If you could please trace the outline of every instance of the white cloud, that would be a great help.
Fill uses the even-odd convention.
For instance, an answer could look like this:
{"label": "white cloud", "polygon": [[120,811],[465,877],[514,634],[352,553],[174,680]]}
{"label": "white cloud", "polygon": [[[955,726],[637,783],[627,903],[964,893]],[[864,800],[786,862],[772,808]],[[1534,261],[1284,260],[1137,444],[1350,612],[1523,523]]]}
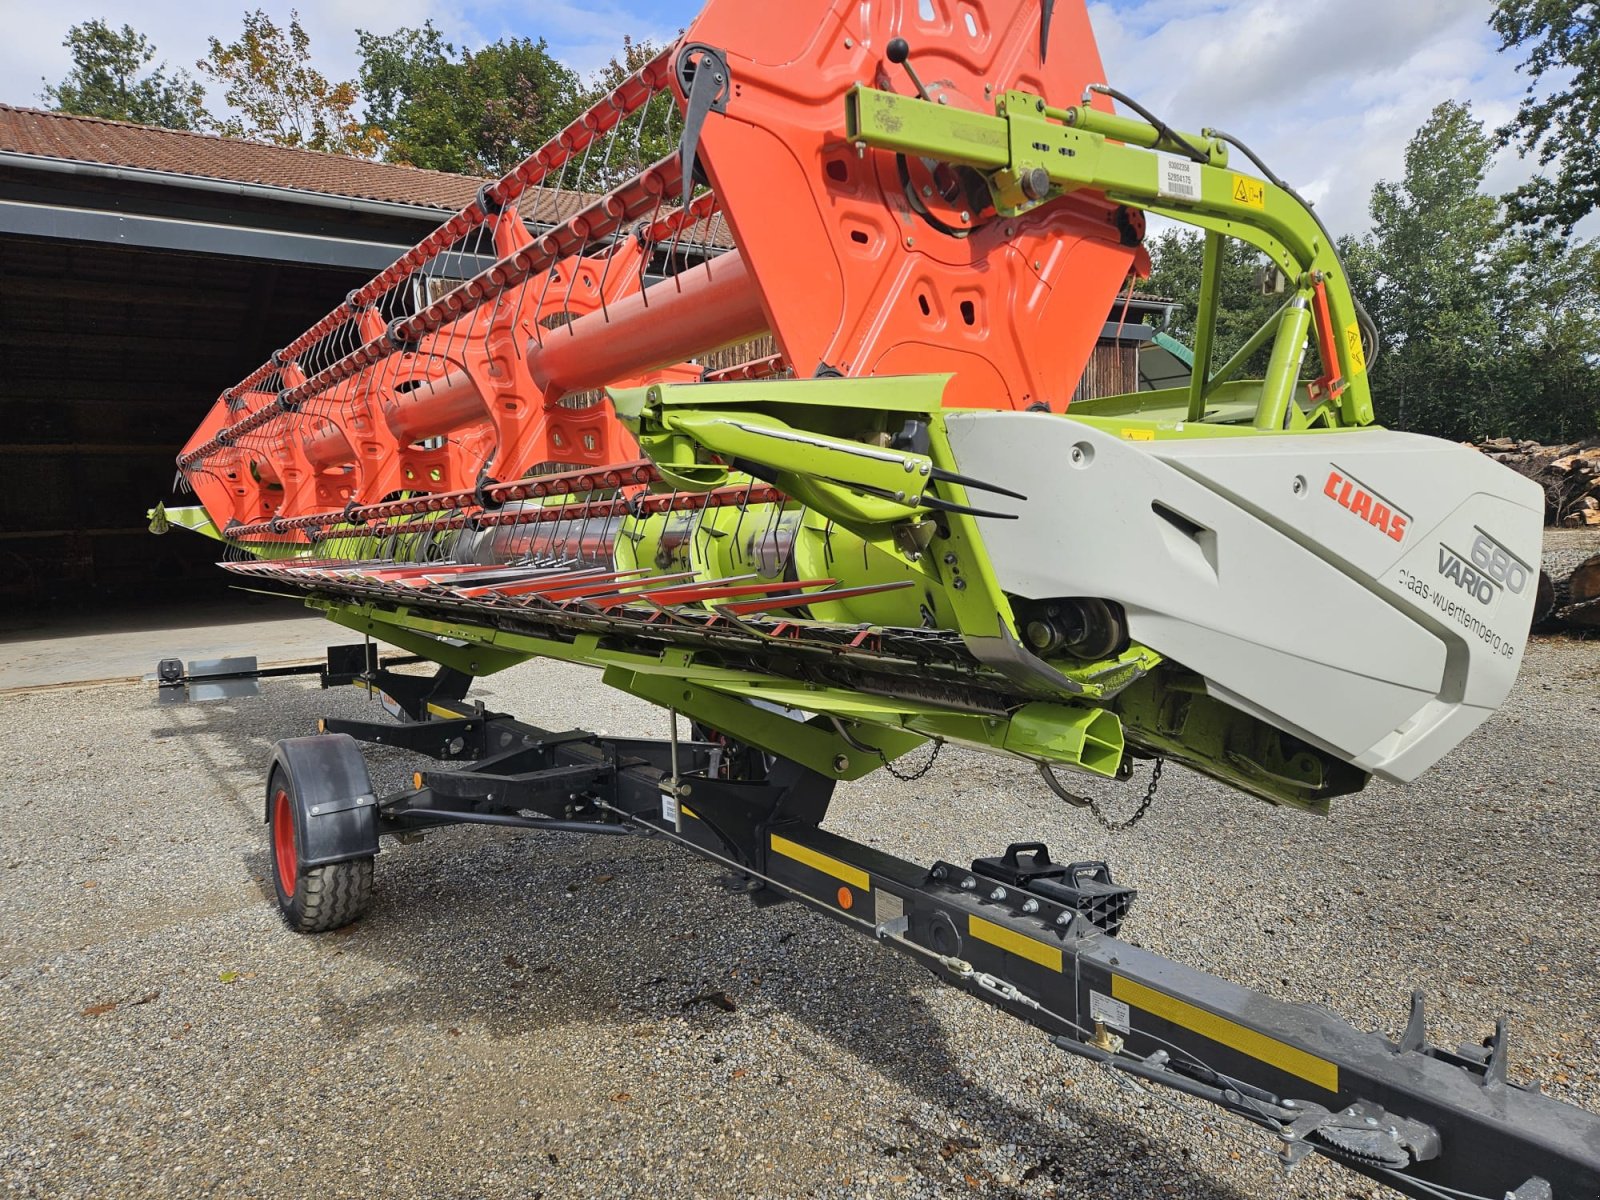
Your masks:
{"label": "white cloud", "polygon": [[[1090,6],[1109,80],[1179,128],[1219,127],[1246,141],[1276,172],[1312,200],[1335,233],[1363,231],[1369,224],[1367,208],[1373,184],[1402,175],[1405,145],[1434,107],[1445,100],[1472,101],[1475,113],[1491,128],[1507,117],[1523,84],[1512,57],[1498,54],[1486,0],[1242,0],[1200,4],[1170,0],[1122,0]],[[1510,152],[1499,160],[1490,182],[1496,189],[1512,186],[1531,171]]]}
{"label": "white cloud", "polygon": [[[1097,0],[1089,6],[1108,80],[1181,128],[1218,126],[1247,141],[1281,175],[1314,201],[1334,232],[1360,232],[1368,226],[1367,206],[1373,184],[1402,174],[1404,146],[1435,105],[1447,99],[1468,100],[1491,130],[1509,116],[1524,85],[1513,56],[1501,54],[1487,25],[1490,0]],[[623,35],[669,42],[699,9],[694,0],[467,0],[304,0],[298,5],[320,70],[331,79],[353,78],[358,68],[355,28],[381,33],[430,19],[457,45],[475,47],[507,36],[546,37],[556,55],[585,76],[603,65],[619,50]],[[0,40],[0,102],[36,105],[43,80],[60,80],[70,65],[61,41],[70,25],[105,15],[103,0],[59,0],[51,5],[7,4],[7,36]],[[260,5],[280,24],[288,20],[290,0],[244,0],[226,18],[177,0],[138,0],[121,5],[112,21],[130,23],[153,40],[170,66],[190,68],[205,51],[206,34],[235,37],[243,9]],[[1508,151],[1495,164],[1488,185],[1502,191],[1527,178],[1533,168]]]}
{"label": "white cloud", "polygon": [[225,15],[209,9],[204,23],[197,22],[194,6],[170,0],[148,0],[136,5],[123,5],[110,17],[102,0],[61,0],[50,5],[19,5],[7,17],[7,37],[0,41],[0,102],[36,106],[45,81],[58,82],[71,67],[70,55],[61,44],[71,26],[99,18],[116,27],[125,23],[147,36],[157,49],[157,62],[195,74],[195,62],[205,55],[209,35],[228,43],[240,34],[245,9],[262,8],[280,27],[288,24],[291,9],[297,9],[310,39],[314,66],[332,81],[353,78],[358,66],[356,28],[386,32],[399,26],[418,24],[431,16],[447,32],[455,32],[453,21],[446,19],[447,7],[436,0],[339,0],[297,5],[276,0],[242,0],[237,10],[229,9]]}
{"label": "white cloud", "polygon": [[174,0],[147,0],[123,4],[109,17],[103,0],[63,0],[49,5],[6,4],[6,37],[0,40],[0,102],[38,107],[44,82],[58,82],[72,66],[61,43],[72,25],[100,18],[115,26],[128,23],[156,44],[159,61],[194,72],[194,63],[205,55],[208,35],[228,42],[239,34],[246,9],[262,8],[279,26],[286,26],[294,8],[311,39],[314,66],[332,81],[354,78],[359,66],[356,29],[382,33],[430,20],[457,46],[474,48],[505,37],[545,37],[557,57],[585,76],[605,65],[621,48],[623,35],[663,43],[673,39],[686,19],[675,0],[544,0],[536,6],[513,0],[466,6],[439,0],[240,0],[237,9],[206,8],[198,22],[194,5]]}

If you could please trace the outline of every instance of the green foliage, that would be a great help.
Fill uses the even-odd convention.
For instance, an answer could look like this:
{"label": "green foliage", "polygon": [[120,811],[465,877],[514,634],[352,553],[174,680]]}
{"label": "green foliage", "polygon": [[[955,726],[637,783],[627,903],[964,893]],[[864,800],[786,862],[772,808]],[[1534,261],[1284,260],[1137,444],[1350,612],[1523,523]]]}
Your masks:
{"label": "green foliage", "polygon": [[1356,258],[1356,280],[1389,347],[1387,360],[1372,379],[1379,418],[1391,424],[1462,438],[1482,425],[1492,402],[1494,350],[1499,340],[1495,296],[1505,281],[1501,257],[1504,234],[1497,201],[1479,191],[1492,156],[1492,143],[1464,104],[1446,103],[1438,106],[1407,147],[1403,181],[1378,183],[1370,200],[1374,231]]}
{"label": "green foliage", "polygon": [[[1445,103],[1436,108],[1408,145],[1402,180],[1380,183],[1371,194],[1372,233],[1339,243],[1353,290],[1371,311],[1384,342],[1369,379],[1379,420],[1388,425],[1460,440],[1504,435],[1564,443],[1600,432],[1600,245],[1576,242],[1552,226],[1530,227],[1509,220],[1501,201],[1482,192],[1496,144],[1465,104]],[[1281,298],[1261,294],[1256,275],[1265,260],[1244,243],[1228,240],[1220,276],[1216,364],[1220,364],[1275,310]],[[1172,333],[1192,345],[1201,277],[1203,235],[1171,228],[1150,241],[1153,270],[1146,289],[1181,301]],[[1247,374],[1260,374],[1268,352],[1263,349],[1249,365]],[[1315,371],[1313,353],[1303,374]]]}
{"label": "green foliage", "polygon": [[116,31],[99,19],[72,26],[62,44],[70,51],[74,66],[59,84],[47,84],[40,96],[56,111],[184,130],[192,129],[205,118],[203,88],[181,68],[169,75],[165,63],[141,75],[156,55],[156,49],[145,37],[126,24]]}
{"label": "green foliage", "polygon": [[[361,59],[360,78],[367,122],[385,134],[387,159],[415,166],[476,175],[501,175],[542,145],[657,55],[661,47],[624,36],[621,51],[586,84],[551,55],[546,41],[523,38],[493,43],[475,51],[455,47],[429,22],[418,28],[403,28],[385,36],[358,30]],[[669,153],[676,143],[677,114],[672,98],[664,93],[626,121],[614,142],[598,144],[585,169],[584,187],[595,190],[609,187]],[[576,183],[576,168],[564,186]]]}
{"label": "green foliage", "polygon": [[[366,119],[376,127],[393,130],[402,123],[402,111],[409,103],[421,105],[422,85],[435,72],[449,67],[454,50],[430,20],[421,28],[400,28],[390,35],[377,35],[357,29],[358,44],[362,62],[359,75]],[[395,152],[396,142],[391,135],[388,148],[392,156]]]}
{"label": "green foliage", "polygon": [[[602,171],[601,186],[611,186],[669,155],[677,147],[680,125],[676,102],[667,91],[653,97],[644,110],[627,117],[622,128],[620,145]],[[625,34],[621,54],[612,58],[595,76],[584,99],[584,107],[592,106],[655,58],[663,48],[647,40],[636,43]]]}
{"label": "green foliage", "polygon": [[[1533,153],[1543,167],[1556,166],[1554,180],[1537,179],[1519,189],[1510,197],[1516,218],[1523,223],[1546,223],[1568,234],[1579,220],[1600,208],[1600,7],[1590,0],[1498,0],[1489,24],[1501,38],[1501,49],[1526,48],[1529,57],[1519,66],[1529,77],[1529,86],[1513,120],[1498,131],[1502,145],[1515,143],[1524,154]],[[1541,93],[1546,80],[1554,86]]]}
{"label": "green foliage", "polygon": [[1500,302],[1502,324],[1510,333],[1513,345],[1498,431],[1555,443],[1600,434],[1600,245],[1592,241],[1574,244],[1558,234],[1537,231],[1519,234],[1510,246],[1507,261],[1510,282]]}
{"label": "green foliage", "polygon": [[[1212,368],[1220,367],[1283,303],[1284,295],[1263,294],[1261,272],[1269,268],[1268,259],[1253,247],[1233,239],[1224,240],[1219,280],[1216,339]],[[1196,329],[1203,260],[1204,235],[1190,228],[1168,228],[1148,243],[1153,271],[1141,290],[1181,302],[1174,314],[1168,333],[1192,347]],[[1246,363],[1245,376],[1259,376],[1265,369],[1271,342]],[[1307,370],[1314,362],[1315,354],[1307,355]]]}
{"label": "green foliage", "polygon": [[366,97],[366,119],[384,134],[388,159],[420,167],[476,175],[500,175],[558,132],[584,109],[586,98],[578,76],[551,55],[546,40],[522,38],[500,41],[474,51],[455,48],[430,22],[419,28],[403,28],[385,36],[358,30],[361,59],[360,83]]}
{"label": "green foliage", "polygon": [[1348,248],[1352,284],[1371,310],[1388,346],[1371,377],[1378,418],[1390,425],[1460,439],[1510,435],[1556,442],[1588,435],[1600,427],[1600,298],[1596,249],[1554,233],[1519,229],[1508,222],[1499,202],[1481,191],[1495,145],[1466,105],[1448,102],[1438,106],[1408,145],[1402,181],[1379,183],[1372,196],[1373,233]]}
{"label": "green foliage", "polygon": [[217,37],[208,38],[208,56],[196,64],[199,70],[224,88],[224,100],[239,115],[206,120],[206,127],[227,136],[247,138],[279,145],[361,157],[374,157],[382,146],[382,136],[355,118],[354,111],[359,95],[354,82],[331,83],[310,65],[310,40],[293,9],[287,29],[280,29],[262,9],[245,13],[241,37],[225,45]]}

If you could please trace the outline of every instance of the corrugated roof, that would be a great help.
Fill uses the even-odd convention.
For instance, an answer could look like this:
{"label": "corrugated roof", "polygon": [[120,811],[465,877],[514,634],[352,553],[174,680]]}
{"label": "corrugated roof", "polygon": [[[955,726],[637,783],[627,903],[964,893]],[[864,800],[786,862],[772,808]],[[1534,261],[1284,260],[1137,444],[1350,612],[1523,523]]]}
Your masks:
{"label": "corrugated roof", "polygon": [[[452,212],[462,210],[474,199],[482,178],[402,166],[312,151],[92,117],[0,104],[0,151],[290,189],[312,193],[396,203]],[[534,188],[525,193],[517,205],[524,216],[544,224],[564,220],[596,199],[597,194]],[[732,244],[720,215],[710,227],[710,243],[722,249]],[[702,222],[684,235],[687,242],[706,241],[708,229]]]}
{"label": "corrugated roof", "polygon": [[480,182],[476,178],[210,135],[0,104],[0,151],[150,170],[457,211],[471,201]]}

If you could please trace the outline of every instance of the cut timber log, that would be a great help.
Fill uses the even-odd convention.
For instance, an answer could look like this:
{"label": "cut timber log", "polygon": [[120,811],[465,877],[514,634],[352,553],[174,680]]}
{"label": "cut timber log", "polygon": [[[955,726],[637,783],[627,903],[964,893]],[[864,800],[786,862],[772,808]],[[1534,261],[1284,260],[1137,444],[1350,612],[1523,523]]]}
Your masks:
{"label": "cut timber log", "polygon": [[1534,610],[1534,627],[1542,629],[1572,628],[1579,629],[1600,629],[1600,555],[1580,550],[1551,550],[1544,555]]}
{"label": "cut timber log", "polygon": [[1593,494],[1582,497],[1561,520],[1564,525],[1577,526],[1600,526],[1600,500]]}
{"label": "cut timber log", "polygon": [[1568,581],[1569,598],[1572,603],[1581,603],[1600,599],[1600,553],[1590,556],[1574,570]]}
{"label": "cut timber log", "polygon": [[1558,613],[1557,617],[1565,627],[1575,629],[1593,629],[1600,630],[1600,598],[1579,604],[1572,605]]}
{"label": "cut timber log", "polygon": [[1532,629],[1537,630],[1543,628],[1553,612],[1555,605],[1554,585],[1548,570],[1541,569],[1538,578],[1536,596],[1532,619]]}

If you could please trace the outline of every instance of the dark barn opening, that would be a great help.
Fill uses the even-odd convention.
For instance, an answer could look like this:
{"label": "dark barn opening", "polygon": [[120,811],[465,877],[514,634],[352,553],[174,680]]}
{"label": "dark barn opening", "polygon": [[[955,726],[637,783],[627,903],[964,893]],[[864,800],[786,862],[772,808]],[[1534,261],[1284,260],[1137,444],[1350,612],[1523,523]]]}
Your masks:
{"label": "dark barn opening", "polygon": [[122,608],[216,597],[228,588],[216,542],[181,531],[152,537],[145,512],[173,495],[174,458],[220,390],[239,379],[472,197],[477,180],[230,140],[0,106],[0,466],[8,484],[0,493],[0,612],[33,623],[70,610]]}

